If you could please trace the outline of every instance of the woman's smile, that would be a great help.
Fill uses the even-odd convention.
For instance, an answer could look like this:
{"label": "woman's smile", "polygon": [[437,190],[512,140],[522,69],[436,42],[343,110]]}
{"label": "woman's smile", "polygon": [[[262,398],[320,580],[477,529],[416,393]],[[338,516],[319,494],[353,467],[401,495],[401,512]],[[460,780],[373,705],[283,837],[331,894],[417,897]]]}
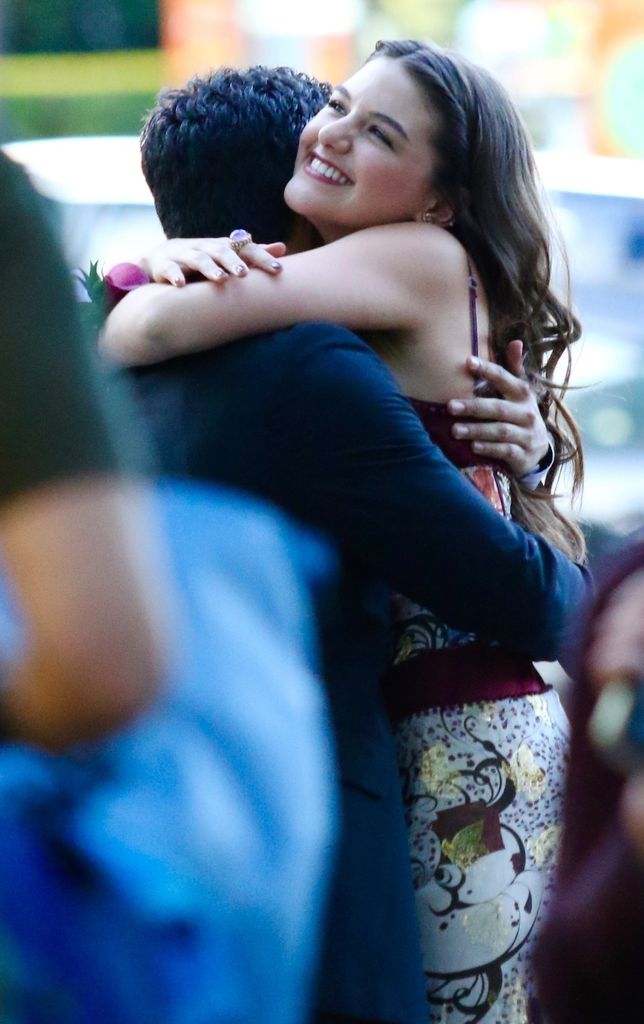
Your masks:
{"label": "woman's smile", "polygon": [[304,165],[304,172],[310,176],[327,184],[344,186],[352,184],[350,178],[335,164],[328,160],[313,153],[307,160]]}

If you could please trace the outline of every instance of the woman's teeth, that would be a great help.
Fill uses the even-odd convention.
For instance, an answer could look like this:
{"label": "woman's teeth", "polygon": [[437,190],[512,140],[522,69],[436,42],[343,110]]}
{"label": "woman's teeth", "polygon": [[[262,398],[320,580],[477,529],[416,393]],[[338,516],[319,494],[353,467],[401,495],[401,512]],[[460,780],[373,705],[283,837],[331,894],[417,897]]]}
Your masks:
{"label": "woman's teeth", "polygon": [[310,163],[310,167],[315,173],[340,184],[349,184],[349,179],[339,171],[318,158],[314,156]]}

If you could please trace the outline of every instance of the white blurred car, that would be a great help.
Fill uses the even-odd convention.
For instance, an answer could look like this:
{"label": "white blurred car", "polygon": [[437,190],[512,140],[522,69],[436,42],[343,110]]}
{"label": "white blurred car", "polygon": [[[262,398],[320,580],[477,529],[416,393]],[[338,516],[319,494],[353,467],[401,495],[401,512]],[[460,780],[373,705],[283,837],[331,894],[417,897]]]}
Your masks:
{"label": "white blurred car", "polygon": [[[582,428],[587,460],[587,480],[582,510],[586,520],[626,531],[644,523],[644,161],[617,160],[574,153],[539,153],[539,168],[570,255],[574,300],[584,327],[584,338],[576,347],[573,383],[581,388],[568,396]],[[3,149],[26,167],[38,189],[48,198],[71,266],[86,268],[96,259],[105,270],[118,261],[134,259],[164,237],[140,168],[138,137],[109,136],[34,140],[7,144]]]}
{"label": "white blurred car", "polygon": [[48,200],[54,222],[59,231],[70,266],[85,269],[96,259],[106,269],[118,262],[132,260],[163,239],[164,235],[154,209],[152,197],[141,171],[138,136],[87,136],[22,141],[5,144],[2,148],[11,158],[24,165],[36,187]]}
{"label": "white blurred car", "polygon": [[626,532],[644,524],[644,161],[552,152],[539,154],[540,173],[548,191],[569,255],[574,301],[583,326],[583,337],[575,348],[572,382],[579,390],[568,393],[568,399],[581,427],[587,463],[586,483],[582,510],[585,518]]}

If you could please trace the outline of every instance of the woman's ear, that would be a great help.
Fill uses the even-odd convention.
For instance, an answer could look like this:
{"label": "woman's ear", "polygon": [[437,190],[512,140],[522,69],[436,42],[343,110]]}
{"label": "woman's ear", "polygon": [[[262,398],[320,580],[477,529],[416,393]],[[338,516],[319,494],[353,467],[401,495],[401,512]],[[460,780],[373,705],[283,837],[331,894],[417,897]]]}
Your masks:
{"label": "woman's ear", "polygon": [[452,226],[454,222],[454,213],[453,208],[447,200],[441,199],[433,199],[426,208],[416,219],[424,223],[431,223],[444,228]]}

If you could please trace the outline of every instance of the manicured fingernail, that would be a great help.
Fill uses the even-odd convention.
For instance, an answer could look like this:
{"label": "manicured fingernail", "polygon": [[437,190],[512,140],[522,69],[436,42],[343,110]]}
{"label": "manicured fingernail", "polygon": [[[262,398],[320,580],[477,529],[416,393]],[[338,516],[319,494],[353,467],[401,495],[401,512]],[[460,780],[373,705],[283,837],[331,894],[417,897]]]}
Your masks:
{"label": "manicured fingernail", "polygon": [[271,264],[272,269],[277,270],[283,269],[282,268],[282,264],[278,261],[273,261]]}
{"label": "manicured fingernail", "polygon": [[448,404],[449,411],[456,414],[464,412],[465,406],[463,402],[456,400],[450,400]]}
{"label": "manicured fingernail", "polygon": [[475,451],[480,452],[484,451],[484,447],[482,443],[476,441],[472,443],[472,449]]}
{"label": "manicured fingernail", "polygon": [[468,357],[468,362],[469,366],[473,369],[479,369],[481,364],[480,363],[480,358],[473,356]]}
{"label": "manicured fingernail", "polygon": [[245,274],[247,269],[245,265],[239,265],[235,266],[234,271],[236,275],[241,276]]}
{"label": "manicured fingernail", "polygon": [[452,429],[452,433],[454,437],[459,438],[463,438],[468,436],[469,432],[468,428],[465,426],[460,424],[456,424]]}

